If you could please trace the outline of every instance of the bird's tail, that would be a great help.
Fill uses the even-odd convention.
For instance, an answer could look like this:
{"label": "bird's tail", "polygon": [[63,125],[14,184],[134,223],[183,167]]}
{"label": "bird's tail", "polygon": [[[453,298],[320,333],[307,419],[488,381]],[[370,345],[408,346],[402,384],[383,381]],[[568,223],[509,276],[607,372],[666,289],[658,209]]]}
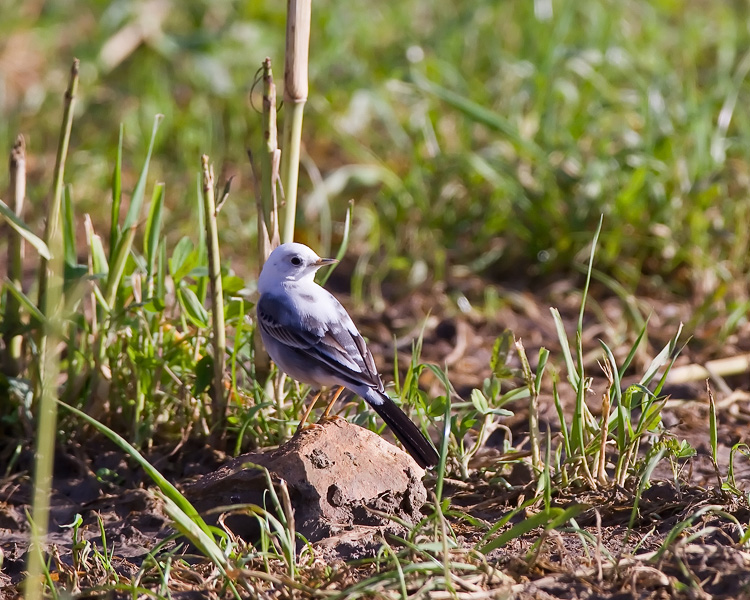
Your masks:
{"label": "bird's tail", "polygon": [[437,465],[439,460],[439,456],[434,447],[422,432],[396,404],[387,395],[373,391],[373,395],[377,394],[377,401],[367,402],[391,429],[397,438],[403,445],[407,451],[423,469]]}

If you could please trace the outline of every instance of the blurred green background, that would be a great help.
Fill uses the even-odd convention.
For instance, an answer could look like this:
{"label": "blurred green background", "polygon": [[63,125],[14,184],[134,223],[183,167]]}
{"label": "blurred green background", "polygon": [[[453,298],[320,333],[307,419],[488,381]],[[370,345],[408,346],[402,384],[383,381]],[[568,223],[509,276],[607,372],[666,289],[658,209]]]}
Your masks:
{"label": "blurred green background", "polygon": [[[355,199],[353,253],[368,278],[418,284],[428,277],[446,281],[475,272],[486,279],[524,285],[578,273],[601,214],[605,223],[596,264],[609,288],[619,293],[676,294],[716,312],[743,310],[747,297],[750,202],[748,90],[750,6],[744,1],[662,0],[392,1],[316,0],[313,7],[309,100],[305,120],[298,237],[326,254],[340,239],[348,199]],[[26,135],[30,170],[28,222],[39,226],[51,179],[64,91],[72,57],[81,59],[81,84],[66,175],[79,214],[91,212],[95,222],[107,223],[111,177],[120,121],[125,125],[126,190],[131,190],[144,156],[155,113],[165,114],[151,168],[152,182],[165,181],[168,231],[172,239],[195,230],[196,182],[201,152],[211,155],[220,181],[236,176],[220,230],[226,260],[241,274],[255,273],[255,217],[253,184],[246,149],[261,149],[260,87],[253,85],[263,57],[272,57],[281,100],[285,2],[176,1],[164,0],[75,1],[2,0],[0,4],[0,146],[9,150],[17,133]]]}

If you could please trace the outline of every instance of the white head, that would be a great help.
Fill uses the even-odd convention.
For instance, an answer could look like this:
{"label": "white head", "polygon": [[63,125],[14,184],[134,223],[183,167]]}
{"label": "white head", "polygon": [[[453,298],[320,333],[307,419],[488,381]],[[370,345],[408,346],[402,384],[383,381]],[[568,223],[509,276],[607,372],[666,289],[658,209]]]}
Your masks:
{"label": "white head", "polygon": [[274,249],[264,265],[258,281],[258,291],[263,294],[283,282],[296,282],[313,279],[316,271],[323,266],[336,263],[337,259],[323,258],[319,257],[314,251],[305,245],[298,243],[285,243]]}

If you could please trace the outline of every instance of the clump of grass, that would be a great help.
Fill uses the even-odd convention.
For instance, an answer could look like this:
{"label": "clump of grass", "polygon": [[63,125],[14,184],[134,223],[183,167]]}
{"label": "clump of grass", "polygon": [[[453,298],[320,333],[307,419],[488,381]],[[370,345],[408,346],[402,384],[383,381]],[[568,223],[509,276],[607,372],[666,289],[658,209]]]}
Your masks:
{"label": "clump of grass", "polygon": [[[413,19],[420,9],[416,0],[382,6],[341,7],[324,0],[309,16],[312,30],[327,32],[314,42],[309,71],[313,99],[307,106],[306,162],[320,178],[299,174],[300,195],[326,192],[328,207],[297,211],[303,229],[328,210],[339,223],[351,196],[358,200],[356,251],[373,295],[382,279],[408,277],[412,265],[420,260],[437,279],[450,277],[453,267],[466,266],[491,278],[529,274],[542,277],[576,271],[576,254],[603,212],[619,224],[603,233],[599,263],[603,281],[614,282],[626,295],[648,286],[696,297],[695,325],[729,312],[720,336],[727,340],[742,324],[747,311],[746,262],[750,239],[738,224],[747,222],[748,202],[742,167],[748,119],[737,109],[746,87],[748,32],[736,29],[746,16],[744,8],[724,3],[683,7],[632,0],[611,8],[593,0],[557,7],[543,20],[532,4],[452,7],[439,2],[427,18]],[[149,128],[155,107],[170,105],[170,117],[163,127],[155,169],[175,198],[187,198],[192,188],[183,175],[208,147],[217,164],[238,162],[247,140],[256,136],[257,122],[243,98],[248,76],[266,55],[280,55],[285,41],[278,27],[284,6],[259,6],[250,14],[237,6],[196,8],[189,19],[170,13],[157,19],[159,34],[132,46],[113,69],[109,51],[121,31],[138,30],[139,14],[70,2],[32,20],[19,8],[2,26],[39,36],[38,48],[50,66],[63,41],[52,33],[59,22],[74,23],[91,13],[101,27],[76,40],[76,50],[88,66],[91,85],[104,87],[111,102],[89,102],[83,139],[87,155],[68,167],[85,176],[83,197],[112,171],[105,161],[113,141],[95,133],[114,120],[123,122],[132,140]],[[32,102],[42,102],[41,115],[52,114],[50,95],[29,95],[0,127],[9,142]],[[229,232],[224,243],[235,253],[246,249],[246,231]],[[227,208],[231,217],[249,223],[253,204],[235,203]],[[41,118],[37,140],[51,140],[58,123]],[[375,35],[394,22],[420,23],[406,32]],[[189,203],[172,203],[179,222],[188,222]],[[98,230],[106,217],[94,210],[93,222]],[[36,155],[55,154],[51,144]],[[496,46],[479,43],[484,39],[498,39]]]}

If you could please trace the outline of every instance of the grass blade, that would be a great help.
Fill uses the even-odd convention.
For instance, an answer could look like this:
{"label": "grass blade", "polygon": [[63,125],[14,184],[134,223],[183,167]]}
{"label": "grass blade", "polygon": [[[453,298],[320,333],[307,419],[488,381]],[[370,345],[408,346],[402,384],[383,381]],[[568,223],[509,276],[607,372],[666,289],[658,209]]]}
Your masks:
{"label": "grass blade", "polygon": [[[50,204],[45,227],[44,241],[49,249],[56,245],[54,238],[59,234],[59,218],[62,202],[65,166],[72,127],[74,105],[77,93],[79,73],[79,59],[74,59],[71,69],[70,80],[65,96],[63,119],[57,153],[53,184],[52,200]],[[51,276],[48,266],[49,259],[43,257],[40,264],[39,277],[38,303],[40,308],[46,316],[49,312],[46,296]],[[40,337],[40,348],[44,345]]]}
{"label": "grass blade", "polygon": [[[651,478],[652,473],[664,455],[666,451],[663,448],[651,456],[641,477],[639,483],[635,496],[634,504],[632,509],[628,527],[628,532],[632,531],[638,512],[639,501],[642,495]],[[626,541],[628,536],[626,535]]]}
{"label": "grass blade", "polygon": [[[195,252],[197,267],[204,267],[208,273],[208,253],[206,241],[206,223],[205,200],[204,177],[203,172],[199,172],[197,178],[197,192],[196,196],[197,202],[196,209],[197,225],[197,229],[201,234],[198,238]],[[205,303],[208,287],[208,276],[201,275],[197,277],[196,286],[196,295],[201,303]],[[214,205],[216,208],[215,195],[215,189],[212,182],[212,193],[214,196]],[[214,212],[218,212],[215,207]]]}
{"label": "grass blade", "polygon": [[155,187],[153,193],[148,217],[145,225],[144,246],[144,256],[146,260],[147,270],[147,297],[152,298],[154,289],[154,277],[158,255],[158,248],[160,238],[165,187],[163,183],[158,183]]}
{"label": "grass blade", "polygon": [[[348,247],[353,215],[353,201],[350,200],[345,217],[344,230],[341,244],[335,258],[340,262],[344,257]],[[331,265],[319,279],[319,284],[324,286],[335,269],[337,265]]]}
{"label": "grass blade", "polygon": [[70,186],[65,186],[63,196],[63,209],[62,213],[63,217],[62,225],[63,241],[63,254],[64,262],[67,267],[75,267],[77,263],[75,224],[73,207],[73,203],[70,194]]}
{"label": "grass blade", "polygon": [[227,560],[223,553],[212,536],[211,532],[205,530],[180,506],[167,494],[157,492],[157,496],[164,502],[164,508],[166,513],[172,520],[176,528],[196,546],[207,557],[217,566],[223,575],[226,575]]}
{"label": "grass blade", "polygon": [[118,146],[114,170],[112,180],[112,202],[110,222],[110,236],[109,240],[110,246],[110,260],[119,241],[120,231],[119,225],[120,215],[120,209],[122,196],[121,181],[123,145],[124,127],[121,122],[119,130]]}
{"label": "grass blade", "polygon": [[35,248],[41,257],[46,260],[51,260],[51,254],[48,245],[42,239],[35,235],[21,219],[0,199],[0,214],[8,225],[20,236]]}
{"label": "grass blade", "polygon": [[145,189],[149,165],[157,132],[164,115],[155,115],[153,127],[146,158],[133,194],[129,208],[122,226],[122,233],[118,235],[115,250],[110,260],[109,271],[106,288],[104,296],[109,306],[114,306],[129,253],[131,249],[145,194]]}
{"label": "grass blade", "polygon": [[574,363],[570,347],[562,318],[557,308],[550,308],[550,309],[561,346],[562,349],[568,375],[568,379],[572,387],[579,388],[580,379]]}
{"label": "grass blade", "polygon": [[140,465],[161,491],[167,497],[197,525],[207,536],[213,540],[213,534],[210,528],[187,499],[154,467],[145,459],[141,453],[119,434],[82,411],[58,400],[57,403],[67,410],[85,421],[109,439]]}
{"label": "grass blade", "polygon": [[28,296],[21,291],[14,283],[6,279],[4,282],[4,287],[8,292],[20,305],[22,307],[27,310],[33,319],[42,324],[46,322],[46,319],[44,315]]}
{"label": "grass blade", "polygon": [[577,329],[580,334],[583,330],[583,321],[587,296],[589,288],[598,239],[601,232],[603,221],[603,213],[600,217],[599,222],[592,241],[590,257],[584,288],[582,293],[582,297]]}
{"label": "grass blade", "polygon": [[137,225],[140,215],[145,195],[146,184],[149,166],[154,146],[156,135],[164,115],[157,114],[154,119],[152,130],[146,157],[133,193],[129,208],[122,226],[124,231]]}
{"label": "grass blade", "polygon": [[479,552],[486,554],[498,548],[502,547],[512,540],[517,538],[537,528],[542,526],[546,529],[552,529],[560,526],[584,510],[587,505],[574,505],[565,509],[558,507],[548,507],[520,522],[514,525],[508,530],[490,542],[479,548]]}

